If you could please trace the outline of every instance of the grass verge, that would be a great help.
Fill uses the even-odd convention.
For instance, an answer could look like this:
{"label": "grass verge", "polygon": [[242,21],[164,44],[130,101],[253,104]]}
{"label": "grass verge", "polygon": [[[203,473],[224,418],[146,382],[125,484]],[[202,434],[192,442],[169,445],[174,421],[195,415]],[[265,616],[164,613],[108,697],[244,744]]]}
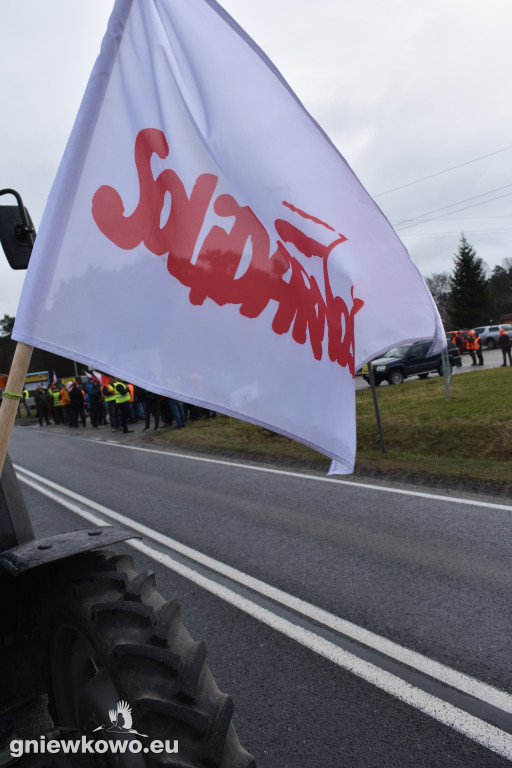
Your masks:
{"label": "grass verge", "polygon": [[[386,449],[382,454],[370,388],[356,391],[357,439],[356,472],[401,474],[474,484],[490,482],[499,485],[512,484],[512,370],[508,367],[453,376],[450,400],[445,397],[444,381],[439,377],[411,381],[399,386],[382,386],[377,391]],[[328,468],[329,462],[322,455],[307,447],[265,429],[224,416],[213,419],[198,421],[189,425],[183,430],[172,430],[162,433],[161,439],[169,441],[173,445],[205,451],[233,452],[277,460],[293,461]]]}

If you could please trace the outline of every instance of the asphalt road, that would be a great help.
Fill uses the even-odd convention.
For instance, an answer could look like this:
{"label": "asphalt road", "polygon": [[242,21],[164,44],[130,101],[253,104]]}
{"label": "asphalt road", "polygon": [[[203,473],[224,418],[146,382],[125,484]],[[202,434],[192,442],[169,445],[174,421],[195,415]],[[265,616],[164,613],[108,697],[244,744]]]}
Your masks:
{"label": "asphalt road", "polygon": [[160,592],[181,602],[183,619],[193,637],[207,641],[210,666],[219,686],[236,700],[235,722],[241,742],[255,756],[258,768],[428,768],[499,768],[512,762],[512,702],[510,572],[512,506],[487,499],[430,494],[391,486],[381,487],[315,475],[303,475],[155,450],[155,442],[144,447],[126,436],[63,428],[15,427],[10,446],[38,537],[91,526],[96,520],[128,526],[144,536],[142,544],[120,546],[134,554],[138,567],[154,569]]}

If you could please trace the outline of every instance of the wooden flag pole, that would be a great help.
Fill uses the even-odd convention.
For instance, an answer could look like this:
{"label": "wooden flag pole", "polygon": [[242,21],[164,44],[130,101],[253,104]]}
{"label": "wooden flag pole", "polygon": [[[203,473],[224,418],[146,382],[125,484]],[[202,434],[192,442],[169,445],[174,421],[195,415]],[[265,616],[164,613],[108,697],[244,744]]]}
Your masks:
{"label": "wooden flag pole", "polygon": [[2,472],[8,447],[18,408],[21,401],[24,386],[33,349],[34,348],[18,341],[16,347],[0,409],[0,476]]}

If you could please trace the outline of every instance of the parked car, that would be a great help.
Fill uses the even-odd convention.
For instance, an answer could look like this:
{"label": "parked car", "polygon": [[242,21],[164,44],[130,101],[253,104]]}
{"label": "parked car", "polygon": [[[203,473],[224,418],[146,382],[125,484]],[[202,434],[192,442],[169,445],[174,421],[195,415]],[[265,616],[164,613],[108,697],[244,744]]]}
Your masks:
{"label": "parked car", "polygon": [[[443,364],[440,352],[427,358],[427,353],[432,343],[431,340],[401,345],[391,349],[383,356],[372,361],[375,385],[379,385],[384,379],[390,384],[399,384],[411,375],[417,375],[421,378],[426,378],[431,373],[437,373],[443,376]],[[447,341],[449,359],[451,366],[459,367],[463,364],[460,351],[453,342]],[[369,384],[370,380],[367,364],[362,369],[362,377]]]}
{"label": "parked car", "polygon": [[494,324],[496,325],[481,326],[473,329],[474,333],[480,336],[482,346],[486,346],[489,349],[495,349],[499,344],[500,329],[503,328],[512,340],[512,325],[508,324]]}

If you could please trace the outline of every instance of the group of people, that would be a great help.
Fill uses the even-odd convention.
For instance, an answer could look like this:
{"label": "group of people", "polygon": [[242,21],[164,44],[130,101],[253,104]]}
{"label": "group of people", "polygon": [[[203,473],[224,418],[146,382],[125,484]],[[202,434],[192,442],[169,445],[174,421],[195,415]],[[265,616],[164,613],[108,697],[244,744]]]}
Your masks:
{"label": "group of people", "polygon": [[484,365],[484,360],[483,356],[482,345],[480,336],[472,330],[468,332],[467,349],[472,361],[472,366],[480,365]]}
{"label": "group of people", "polygon": [[[465,348],[468,352],[471,358],[473,366],[480,365],[484,365],[484,361],[482,349],[481,337],[472,330],[470,330],[467,335]],[[512,342],[507,332],[502,328],[500,328],[499,345],[502,351],[503,359],[502,367],[507,367],[507,361],[512,367]],[[452,331],[452,342],[462,351],[462,341],[460,331]]]}
{"label": "group of people", "polygon": [[[144,431],[150,430],[152,418],[154,431],[160,430],[160,423],[169,428],[174,420],[178,428],[184,428],[188,420],[195,420],[203,414],[208,417],[217,415],[212,411],[207,411],[171,398],[164,397],[121,380],[110,379],[108,383],[103,383],[94,377],[88,377],[84,385],[76,380],[63,384],[59,380],[46,389],[40,384],[34,394],[34,402],[39,425],[62,424],[72,428],[85,427],[88,418],[92,427],[100,429],[109,426],[113,432],[121,430],[125,433],[133,432],[129,426],[143,419],[145,423]],[[27,405],[28,394],[26,388],[23,393],[23,402],[28,414],[31,414]]]}
{"label": "group of people", "polygon": [[472,361],[472,366],[480,365],[484,365],[484,361],[482,349],[481,337],[472,330],[468,332],[464,342],[460,331],[452,331],[452,341],[459,349],[461,353],[465,350],[468,351]]}

